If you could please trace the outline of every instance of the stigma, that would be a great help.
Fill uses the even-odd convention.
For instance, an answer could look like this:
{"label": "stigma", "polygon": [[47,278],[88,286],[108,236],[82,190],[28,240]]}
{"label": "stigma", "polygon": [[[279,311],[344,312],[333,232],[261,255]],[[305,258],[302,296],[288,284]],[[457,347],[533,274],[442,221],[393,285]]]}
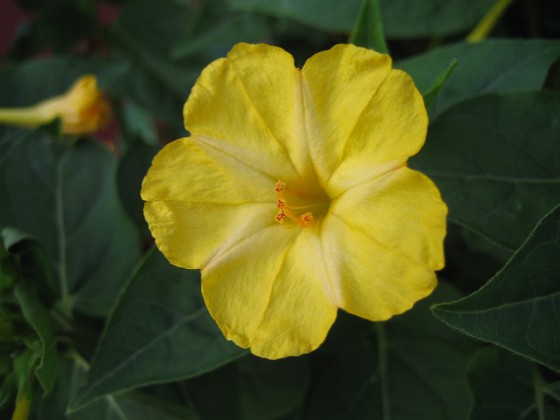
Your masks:
{"label": "stigma", "polygon": [[289,220],[291,220],[297,223],[303,227],[307,227],[313,223],[314,217],[311,212],[306,212],[300,215],[296,215],[291,211],[299,208],[303,208],[306,206],[300,207],[294,207],[289,205],[285,197],[285,193],[290,192],[293,194],[298,195],[297,193],[286,189],[286,184],[282,181],[278,181],[275,185],[274,189],[277,194],[276,206],[277,212],[275,219],[278,223],[282,224]]}

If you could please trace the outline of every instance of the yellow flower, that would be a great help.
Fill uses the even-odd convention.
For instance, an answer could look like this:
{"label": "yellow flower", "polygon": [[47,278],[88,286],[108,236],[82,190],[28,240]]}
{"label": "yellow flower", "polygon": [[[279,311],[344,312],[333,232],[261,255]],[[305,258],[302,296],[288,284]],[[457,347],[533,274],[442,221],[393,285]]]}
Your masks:
{"label": "yellow flower", "polygon": [[447,209],[435,185],[424,175],[406,167],[407,158],[421,150],[427,130],[427,117],[422,98],[408,75],[392,68],[389,56],[351,45],[339,45],[311,57],[300,70],[295,68],[292,56],[280,48],[264,45],[237,44],[227,56],[212,63],[201,73],[184,108],[185,125],[191,136],[168,144],[155,158],[142,186],[145,216],[157,245],[170,262],[180,267],[201,269],[203,295],[210,313],[228,339],[262,357],[273,359],[310,352],[323,342],[340,309],[373,321],[385,320],[412,307],[415,302],[431,293],[436,283],[435,271],[444,266],[442,246]]}
{"label": "yellow flower", "polygon": [[83,134],[95,132],[106,126],[110,118],[110,106],[102,93],[98,90],[96,76],[86,75],[77,80],[66,94],[46,100],[34,106],[23,108],[8,108],[0,109],[0,124],[10,124],[28,127],[36,127],[47,123],[60,116],[62,122],[62,132],[68,134]]}

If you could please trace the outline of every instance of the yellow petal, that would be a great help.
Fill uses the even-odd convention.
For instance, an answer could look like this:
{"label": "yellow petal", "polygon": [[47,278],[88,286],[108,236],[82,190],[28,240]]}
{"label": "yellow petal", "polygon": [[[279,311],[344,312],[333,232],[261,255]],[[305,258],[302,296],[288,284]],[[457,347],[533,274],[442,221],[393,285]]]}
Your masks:
{"label": "yellow petal", "polygon": [[239,156],[229,155],[218,149],[194,138],[184,138],[170,143],[163,148],[156,156],[143,182],[141,194],[143,200],[148,201],[170,200],[181,201],[231,204],[252,203],[260,202],[274,204],[271,200],[277,179],[268,178],[265,174],[250,166]]}
{"label": "yellow petal", "polygon": [[342,308],[349,312],[374,321],[384,320],[410,309],[416,301],[428,295],[436,285],[436,277],[433,270],[443,267],[443,239],[445,235],[445,223],[446,207],[431,181],[418,172],[403,168],[387,175],[381,179],[368,185],[359,186],[344,195],[332,205],[331,210],[323,224],[324,248],[331,268],[340,274],[340,292],[343,301]]}
{"label": "yellow petal", "polygon": [[438,270],[444,267],[443,242],[446,231],[446,222],[447,208],[437,188],[430,179],[419,172],[405,167],[395,170],[375,180],[357,186],[349,190],[332,203],[330,212],[339,216],[348,224],[357,229],[362,229],[390,250],[425,265],[432,270]]}
{"label": "yellow petal", "polygon": [[324,263],[314,260],[318,254],[309,249],[317,239],[316,233],[309,229],[291,228],[276,225],[265,229],[250,238],[239,242],[226,251],[218,255],[202,271],[202,290],[207,307],[226,337],[242,347],[250,347],[252,354],[271,359],[275,359],[307,353],[318,347],[324,340],[330,327],[335,320],[337,308],[332,302],[321,277],[325,272],[313,264],[318,263],[324,268]]}
{"label": "yellow petal", "polygon": [[258,168],[273,178],[280,179],[290,182],[296,178],[297,173],[303,174],[310,167],[305,144],[302,140],[299,82],[299,71],[295,68],[292,55],[279,48],[262,44],[255,45],[238,44],[228,53],[227,58],[217,60],[204,69],[192,90],[184,108],[185,126],[195,136],[232,155],[242,156],[244,161],[253,167]]}
{"label": "yellow petal", "polygon": [[303,69],[303,95],[310,152],[319,177],[331,196],[336,196],[352,186],[376,177],[393,168],[404,165],[408,157],[418,152],[424,142],[428,121],[422,98],[408,75],[398,70],[392,70],[389,56],[351,45],[338,45],[329,50],[315,55],[308,60]]}
{"label": "yellow petal", "polygon": [[162,149],[155,158],[143,182],[141,194],[145,201],[144,214],[158,247],[173,264],[187,268],[199,268],[207,263],[211,256],[229,243],[274,223],[275,207],[273,191],[275,182],[234,157],[225,155],[220,151],[191,138],[185,138],[171,143]]}
{"label": "yellow petal", "polygon": [[416,301],[430,294],[436,285],[436,277],[433,271],[422,265],[392,252],[370,235],[360,229],[352,228],[343,219],[333,215],[326,220],[324,227],[325,250],[332,268],[340,275],[340,294],[342,298],[341,308],[352,314],[374,321],[386,320],[411,308]]}

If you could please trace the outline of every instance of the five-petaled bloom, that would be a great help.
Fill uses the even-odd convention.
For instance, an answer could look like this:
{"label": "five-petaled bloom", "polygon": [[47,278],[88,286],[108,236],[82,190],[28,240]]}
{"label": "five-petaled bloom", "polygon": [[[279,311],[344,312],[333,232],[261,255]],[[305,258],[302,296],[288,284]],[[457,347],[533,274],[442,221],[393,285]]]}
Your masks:
{"label": "five-petaled bloom", "polygon": [[68,134],[85,134],[95,132],[105,127],[110,120],[111,112],[109,103],[97,86],[97,79],[92,75],[85,75],[78,79],[65,94],[48,99],[33,106],[24,108],[8,108],[0,109],[0,123],[17,125],[29,127],[36,127],[47,123],[58,117],[62,119],[62,132]]}
{"label": "five-petaled bloom", "polygon": [[416,301],[430,294],[436,284],[435,270],[443,268],[443,242],[447,209],[435,185],[424,175],[407,167],[407,159],[419,151],[425,141],[427,117],[422,98],[408,75],[392,68],[389,56],[351,45],[339,45],[311,57],[300,70],[294,66],[293,57],[280,48],[264,45],[237,44],[226,57],[213,62],[201,73],[184,108],[185,125],[191,136],[168,144],[155,158],[142,186],[145,216],[157,245],[170,262],[178,266],[201,269],[203,296],[209,311],[227,338],[262,357],[273,359],[310,352],[323,342],[339,308],[368,320],[381,321],[410,309]]}

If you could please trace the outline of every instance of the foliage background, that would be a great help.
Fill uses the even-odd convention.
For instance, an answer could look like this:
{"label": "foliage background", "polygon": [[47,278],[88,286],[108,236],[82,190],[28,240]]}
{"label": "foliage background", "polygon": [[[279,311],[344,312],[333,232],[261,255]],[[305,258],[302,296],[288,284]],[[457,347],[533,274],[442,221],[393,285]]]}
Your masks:
{"label": "foliage background", "polygon": [[151,245],[139,195],[140,183],[154,155],[165,142],[185,135],[180,110],[200,70],[240,41],[273,43],[290,51],[300,65],[314,53],[346,40],[358,22],[363,44],[376,29],[367,20],[358,20],[362,0],[157,0],[0,0],[0,17],[16,31],[3,37],[0,76],[0,107],[24,106],[64,92],[81,74],[94,73],[114,106],[114,121],[106,131],[84,138],[60,136],[57,123],[35,130],[0,126],[0,385],[0,418],[10,418],[17,394],[32,397],[30,419],[467,419],[560,419],[560,208],[560,3],[554,0],[516,0],[493,29],[490,38],[473,44],[462,41],[494,4],[488,0],[379,0],[382,23],[395,66],[410,73],[429,104],[431,120],[426,146],[410,163],[436,181],[450,209],[446,254],[447,264],[436,292],[409,312],[382,324],[373,324],[341,312],[323,347],[309,355],[277,361],[258,359],[223,339],[200,300],[198,272],[173,268]]}

